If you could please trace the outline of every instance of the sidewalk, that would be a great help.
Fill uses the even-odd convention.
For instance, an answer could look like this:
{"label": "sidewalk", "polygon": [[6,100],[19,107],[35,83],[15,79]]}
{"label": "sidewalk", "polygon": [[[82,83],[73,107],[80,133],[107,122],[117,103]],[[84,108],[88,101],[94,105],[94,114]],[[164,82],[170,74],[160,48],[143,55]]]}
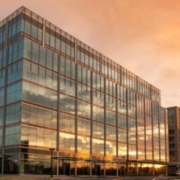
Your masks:
{"label": "sidewalk", "polygon": [[[4,176],[0,176],[0,180],[51,180],[51,178],[50,177],[50,176],[33,175],[2,175]],[[52,180],[61,180],[62,179],[58,177],[54,177]]]}
{"label": "sidewalk", "polygon": [[[1,176],[0,174],[0,180],[75,180],[82,179],[80,180],[87,179],[98,179],[96,178],[101,179],[105,179],[111,177],[109,176],[105,176],[107,177],[101,176],[75,176],[77,177],[73,176],[66,176],[62,175],[56,176],[58,175],[53,175],[53,178],[50,177],[50,175],[5,175]],[[118,177],[114,176],[112,176],[116,179]]]}

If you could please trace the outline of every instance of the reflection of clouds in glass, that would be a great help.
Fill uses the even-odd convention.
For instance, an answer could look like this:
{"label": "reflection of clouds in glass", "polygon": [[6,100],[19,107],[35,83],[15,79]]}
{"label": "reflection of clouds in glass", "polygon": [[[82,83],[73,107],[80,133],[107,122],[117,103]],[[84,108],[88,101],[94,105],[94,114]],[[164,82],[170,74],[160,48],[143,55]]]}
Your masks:
{"label": "reflection of clouds in glass", "polygon": [[115,127],[116,123],[116,113],[111,111],[106,110],[106,123],[109,124],[114,125]]}
{"label": "reflection of clouds in glass", "polygon": [[119,114],[118,115],[118,127],[120,127],[126,129],[127,127],[126,122],[127,122],[126,118],[127,117]]}
{"label": "reflection of clouds in glass", "polygon": [[160,155],[161,154],[160,160],[161,158],[161,161],[166,161],[166,155],[165,151],[161,151]]}
{"label": "reflection of clouds in glass", "polygon": [[110,140],[114,140],[115,142],[116,138],[116,128],[115,127],[107,126],[106,127],[106,138]]}
{"label": "reflection of clouds in glass", "polygon": [[47,130],[42,128],[33,127],[29,127],[23,126],[21,128],[21,134],[22,132],[21,139],[22,143],[25,142],[27,143],[27,141],[29,145],[45,147],[56,147],[56,138],[57,134],[56,131]]}
{"label": "reflection of clouds in glass", "polygon": [[60,81],[60,91],[63,93],[68,94],[74,96],[75,94],[75,82],[66,78],[62,77]]}
{"label": "reflection of clouds in glass", "polygon": [[[116,84],[113,82],[106,79],[106,93],[111,95],[114,96],[116,95]],[[110,68],[109,70],[111,71]]]}
{"label": "reflection of clouds in glass", "polygon": [[136,105],[136,104],[135,101],[136,103],[135,99],[136,101],[135,93],[131,91],[128,90],[128,102],[134,105]]}
{"label": "reflection of clouds in glass", "polygon": [[91,116],[91,104],[81,101],[78,101],[77,103],[78,107],[77,110],[77,114],[80,116],[82,116],[86,118],[90,118]]}
{"label": "reflection of clouds in glass", "polygon": [[138,155],[138,159],[141,160],[145,160],[145,148],[142,148],[138,147],[138,152],[137,150]]}
{"label": "reflection of clouds in glass", "polygon": [[[57,93],[54,92],[47,89],[45,89],[45,93],[44,96],[48,97],[52,100],[57,100]],[[41,94],[41,91],[43,91],[43,88],[38,88],[38,94]],[[37,88],[37,87],[36,86],[36,88]]]}
{"label": "reflection of clouds in glass", "polygon": [[75,112],[75,99],[69,97],[61,94],[60,97],[60,110],[61,110],[74,114]]}
{"label": "reflection of clouds in glass", "polygon": [[98,92],[100,91],[93,90],[93,103],[101,106],[104,106],[104,93]]}
{"label": "reflection of clouds in glass", "polygon": [[139,122],[137,122],[137,133],[139,134],[143,134],[144,136],[144,132],[145,128],[143,123]]}
{"label": "reflection of clouds in glass", "polygon": [[98,89],[99,90],[104,91],[104,77],[100,76],[100,75],[93,73],[93,82],[92,83],[94,84],[92,84],[94,88]]}
{"label": "reflection of clouds in glass", "polygon": [[132,144],[136,144],[136,133],[134,132],[129,131],[128,134],[128,142]]}
{"label": "reflection of clouds in glass", "polygon": [[90,125],[91,122],[90,121],[79,118],[78,117],[77,124],[77,128],[78,134],[79,134],[89,135],[90,137],[90,131],[91,123]]}
{"label": "reflection of clouds in glass", "polygon": [[26,90],[23,91],[23,99],[25,99],[25,100],[40,104],[44,106],[44,105],[49,107],[56,108],[57,108],[56,105],[57,107],[56,103],[57,99],[57,93],[47,89],[45,89],[36,85],[30,84],[26,82],[23,83],[23,88],[25,87]]}
{"label": "reflection of clouds in glass", "polygon": [[117,92],[117,97],[122,100],[126,101],[126,88],[122,87],[123,86],[118,85]]}
{"label": "reflection of clouds in glass", "polygon": [[128,115],[132,117],[136,118],[136,107],[128,104]]}
{"label": "reflection of clouds in glass", "polygon": [[77,141],[77,149],[80,150],[88,151],[89,153],[90,149],[90,138],[88,137],[78,136],[77,139],[78,143]]}
{"label": "reflection of clouds in glass", "polygon": [[128,129],[132,131],[136,131],[136,128],[137,124],[135,123],[137,123],[135,119],[129,118],[128,119]]}
{"label": "reflection of clouds in glass", "polygon": [[144,141],[145,140],[145,136],[143,135],[138,135],[138,140]]}
{"label": "reflection of clouds in glass", "polygon": [[119,142],[123,142],[126,143],[127,141],[127,131],[123,129],[118,129],[118,140]]}
{"label": "reflection of clouds in glass", "polygon": [[146,129],[145,132],[146,130],[146,135],[149,137],[153,136],[152,135],[152,126],[150,125],[146,125]]}
{"label": "reflection of clouds in glass", "polygon": [[89,145],[90,139],[88,137],[80,136],[78,136],[78,141],[79,141],[84,144],[88,143]]}
{"label": "reflection of clouds in glass", "polygon": [[90,87],[85,86],[79,83],[78,86],[78,90],[77,88],[78,94],[78,98],[81,99],[88,101],[92,100],[91,99],[91,92]]}
{"label": "reflection of clouds in glass", "polygon": [[153,126],[153,134],[155,137],[159,137],[159,127],[155,126]]}
{"label": "reflection of clouds in glass", "polygon": [[104,154],[104,140],[97,139],[93,138],[92,141],[92,149],[93,153],[97,153]]}
{"label": "reflection of clouds in glass", "polygon": [[136,146],[129,145],[129,152],[128,153],[130,158],[136,158],[137,151],[136,150]]}
{"label": "reflection of clouds in glass", "polygon": [[60,119],[59,123],[60,129],[61,131],[74,133],[75,131],[75,118],[76,117],[72,116],[62,113],[60,113]]}
{"label": "reflection of clouds in glass", "polygon": [[104,125],[102,124],[97,123],[93,122],[93,137],[102,138],[104,138]]}
{"label": "reflection of clouds in glass", "polygon": [[154,149],[154,158],[155,160],[159,160],[160,156],[159,151],[160,150]]}
{"label": "reflection of clouds in glass", "polygon": [[59,136],[60,138],[60,149],[74,150],[75,148],[75,135],[74,134],[70,134],[62,132],[61,131]]}
{"label": "reflection of clouds in glass", "polygon": [[93,106],[93,119],[101,122],[104,122],[104,109],[96,106]]}
{"label": "reflection of clouds in glass", "polygon": [[127,144],[119,143],[118,144],[118,152],[119,156],[126,156],[127,154]]}
{"label": "reflection of clouds in glass", "polygon": [[118,111],[119,113],[126,114],[127,110],[126,111],[127,104],[126,103],[122,101],[118,101]]}
{"label": "reflection of clouds in glass", "polygon": [[136,156],[136,150],[134,149],[133,151],[132,149],[128,151],[130,152],[128,153],[130,157],[131,156]]}
{"label": "reflection of clouds in glass", "polygon": [[107,141],[106,142],[106,152],[107,154],[116,155],[116,143],[115,142]]}

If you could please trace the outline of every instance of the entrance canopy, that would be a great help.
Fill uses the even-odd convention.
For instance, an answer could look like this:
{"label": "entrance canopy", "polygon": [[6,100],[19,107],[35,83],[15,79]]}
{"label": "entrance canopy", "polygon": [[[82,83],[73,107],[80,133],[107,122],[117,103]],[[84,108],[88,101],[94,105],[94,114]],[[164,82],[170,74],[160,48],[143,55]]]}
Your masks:
{"label": "entrance canopy", "polygon": [[99,159],[87,159],[75,157],[65,156],[58,156],[56,157],[52,157],[52,159],[67,161],[82,161],[86,162],[101,163],[114,163],[118,164],[131,163],[148,163],[155,164],[170,165],[179,165],[180,167],[180,162],[165,162],[153,161],[141,160],[137,161],[139,160],[127,160],[127,159],[124,161],[123,162],[119,160],[114,161]]}
{"label": "entrance canopy", "polygon": [[118,163],[114,161],[105,160],[93,159],[86,159],[74,157],[70,157],[66,156],[65,157],[59,156],[55,157],[52,157],[52,159],[60,160],[69,161],[82,161],[86,162],[101,163]]}

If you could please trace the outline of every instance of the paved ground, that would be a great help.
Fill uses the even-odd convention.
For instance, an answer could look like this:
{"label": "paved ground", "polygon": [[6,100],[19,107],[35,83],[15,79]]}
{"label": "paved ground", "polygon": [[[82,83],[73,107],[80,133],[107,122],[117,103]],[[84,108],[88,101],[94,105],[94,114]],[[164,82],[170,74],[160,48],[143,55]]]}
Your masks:
{"label": "paved ground", "polygon": [[[27,177],[29,176],[17,176],[11,175],[13,176],[10,175],[8,176],[0,176],[0,180],[51,180],[51,178],[49,177],[45,177],[31,176]],[[54,178],[53,180],[62,180],[59,178],[54,179],[56,178]]]}
{"label": "paved ground", "polygon": [[98,177],[94,176],[94,177],[87,176],[83,177],[83,176],[76,177],[70,176],[53,176],[53,178],[50,178],[52,177],[45,175],[47,176],[39,175],[22,175],[18,176],[14,175],[7,175],[3,176],[0,176],[0,180],[103,180],[101,179],[110,180],[180,180],[180,177],[148,177],[115,177],[117,176],[111,177]]}

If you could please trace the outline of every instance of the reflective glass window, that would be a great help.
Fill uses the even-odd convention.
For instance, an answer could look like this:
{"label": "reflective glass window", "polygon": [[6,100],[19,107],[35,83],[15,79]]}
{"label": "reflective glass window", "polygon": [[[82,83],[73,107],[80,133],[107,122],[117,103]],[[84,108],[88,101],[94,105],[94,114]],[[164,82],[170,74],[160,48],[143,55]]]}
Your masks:
{"label": "reflective glass window", "polygon": [[97,121],[104,122],[104,109],[100,107],[96,106],[93,105],[93,119]]}
{"label": "reflective glass window", "polygon": [[67,132],[75,133],[75,116],[69,115],[64,113],[60,113],[60,117],[59,126],[60,131]]}
{"label": "reflective glass window", "polygon": [[4,88],[0,89],[0,106],[3,106],[4,104]]}
{"label": "reflective glass window", "polygon": [[71,150],[72,153],[75,149],[75,136],[74,134],[70,134],[62,132],[60,132],[59,137],[59,145],[61,150],[67,150],[67,151]]}
{"label": "reflective glass window", "polygon": [[63,76],[60,76],[60,92],[64,93],[65,94],[72,95],[70,96],[75,96],[76,84],[76,82],[70,79]]}
{"label": "reflective glass window", "polygon": [[89,121],[78,117],[77,124],[77,130],[78,134],[82,135],[86,135],[90,136],[91,126],[91,122]]}
{"label": "reflective glass window", "polygon": [[94,153],[103,154],[104,156],[104,140],[97,139],[93,138],[92,141],[92,152]]}
{"label": "reflective glass window", "polygon": [[98,106],[103,106],[104,108],[104,93],[102,93],[99,91],[93,90],[93,104],[100,105]]}
{"label": "reflective glass window", "polygon": [[127,130],[122,129],[118,128],[118,142],[128,143],[127,142]]}
{"label": "reflective glass window", "polygon": [[106,110],[106,123],[109,124],[116,126],[116,113],[111,111]]}
{"label": "reflective glass window", "polygon": [[83,85],[79,83],[78,82],[77,95],[78,95],[78,99],[81,99],[86,101],[91,102],[91,88],[87,86]]}
{"label": "reflective glass window", "polygon": [[4,108],[0,108],[0,126],[4,125],[3,124],[4,116],[3,118],[4,114]]}
{"label": "reflective glass window", "polygon": [[85,152],[88,153],[90,152],[90,138],[88,137],[78,135],[77,138],[77,149],[79,153]]}
{"label": "reflective glass window", "polygon": [[117,122],[118,126],[119,127],[126,129],[127,127],[127,120],[126,116],[125,116],[118,114],[118,124]]}
{"label": "reflective glass window", "polygon": [[10,106],[7,106],[6,111],[6,119],[5,121],[6,125],[8,124],[17,123],[15,122],[20,122],[21,116],[21,110],[20,112],[21,108],[21,105],[19,104],[14,104]]}
{"label": "reflective glass window", "polygon": [[116,141],[116,128],[114,127],[108,126],[106,125],[105,129],[106,127],[106,138],[107,140],[111,140]]}
{"label": "reflective glass window", "polygon": [[60,103],[59,101],[60,106],[60,110],[63,111],[73,114],[75,114],[75,99],[69,97],[61,94],[60,97]]}
{"label": "reflective glass window", "polygon": [[90,119],[91,117],[91,104],[81,101],[78,100],[77,103],[77,112],[78,116],[84,117]]}
{"label": "reflective glass window", "polygon": [[16,145],[18,144],[19,146],[20,142],[20,126],[14,126],[12,127],[7,127],[5,133],[5,144],[6,146],[11,145]]}
{"label": "reflective glass window", "polygon": [[106,141],[106,152],[107,154],[116,156],[117,152],[116,154],[116,142],[110,141]]}
{"label": "reflective glass window", "polygon": [[93,137],[104,139],[104,131],[105,127],[104,129],[104,124],[97,123],[93,122]]}

